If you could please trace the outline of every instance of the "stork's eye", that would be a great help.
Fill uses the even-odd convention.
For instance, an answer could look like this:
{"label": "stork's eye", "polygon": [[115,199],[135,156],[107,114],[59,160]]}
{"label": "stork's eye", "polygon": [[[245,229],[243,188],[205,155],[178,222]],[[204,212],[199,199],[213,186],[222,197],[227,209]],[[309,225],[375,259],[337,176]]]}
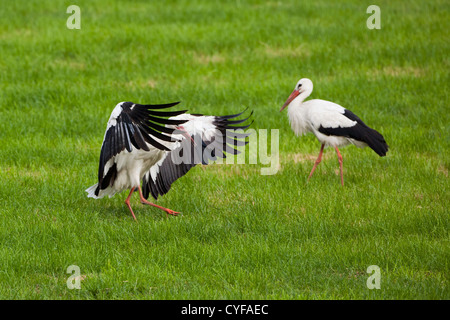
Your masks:
{"label": "stork's eye", "polygon": [[303,85],[301,84],[299,84],[298,87],[299,88]]}

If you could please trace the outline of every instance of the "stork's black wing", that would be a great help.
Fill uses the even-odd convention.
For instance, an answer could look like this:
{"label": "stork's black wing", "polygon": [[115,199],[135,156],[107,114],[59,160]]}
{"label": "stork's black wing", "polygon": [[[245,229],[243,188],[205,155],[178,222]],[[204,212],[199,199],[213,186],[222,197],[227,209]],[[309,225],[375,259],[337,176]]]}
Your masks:
{"label": "stork's black wing", "polygon": [[318,129],[318,131],[326,135],[330,136],[338,136],[350,138],[359,141],[364,142],[380,156],[385,156],[389,148],[383,136],[377,131],[371,128],[364,123],[359,117],[349,110],[345,109],[343,115],[349,119],[356,122],[353,126],[345,127],[337,126],[339,127],[325,127],[321,125]]}
{"label": "stork's black wing", "polygon": [[[196,123],[194,126],[183,126],[186,127],[196,127],[195,133],[188,132],[192,139],[183,139],[178,147],[171,151],[161,163],[156,165],[144,176],[142,186],[143,196],[147,199],[150,193],[153,198],[157,199],[159,195],[164,195],[169,191],[173,182],[187,173],[193,167],[200,163],[205,165],[220,158],[226,158],[226,153],[235,155],[241,152],[236,147],[243,146],[248,143],[245,139],[250,134],[233,132],[237,129],[246,129],[251,125],[232,125],[244,123],[250,116],[244,119],[236,120],[228,120],[243,114],[241,113],[232,115],[212,117],[208,116],[196,115],[190,119]],[[212,123],[214,129],[214,134],[208,133],[206,128],[210,128]]]}
{"label": "stork's black wing", "polygon": [[96,192],[97,196],[100,189],[105,189],[114,182],[116,171],[115,162],[110,165],[106,173],[104,169],[108,161],[118,154],[126,149],[128,152],[132,152],[133,148],[149,151],[149,145],[161,150],[170,151],[167,147],[160,143],[155,138],[165,141],[175,141],[170,137],[175,129],[167,128],[164,124],[178,125],[182,124],[186,121],[180,120],[171,120],[166,118],[183,114],[187,110],[177,111],[157,111],[155,110],[169,108],[179,103],[179,102],[155,105],[147,105],[135,104],[131,102],[123,102],[114,109],[108,124],[101,150],[100,156],[98,176],[99,183]]}

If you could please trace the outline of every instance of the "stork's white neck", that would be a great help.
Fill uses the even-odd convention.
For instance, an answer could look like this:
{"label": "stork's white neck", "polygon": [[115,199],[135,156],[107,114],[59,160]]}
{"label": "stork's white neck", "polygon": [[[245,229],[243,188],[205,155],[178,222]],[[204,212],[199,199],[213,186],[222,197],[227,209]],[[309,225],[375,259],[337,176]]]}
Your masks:
{"label": "stork's white neck", "polygon": [[312,90],[308,90],[301,93],[289,104],[287,113],[292,130],[294,131],[296,135],[300,135],[305,134],[308,130],[308,125],[306,119],[305,113],[308,109],[302,108],[302,104],[305,99],[311,94]]}
{"label": "stork's white neck", "polygon": [[310,95],[312,91],[310,90],[306,90],[299,94],[289,105],[288,109],[299,107],[306,98]]}

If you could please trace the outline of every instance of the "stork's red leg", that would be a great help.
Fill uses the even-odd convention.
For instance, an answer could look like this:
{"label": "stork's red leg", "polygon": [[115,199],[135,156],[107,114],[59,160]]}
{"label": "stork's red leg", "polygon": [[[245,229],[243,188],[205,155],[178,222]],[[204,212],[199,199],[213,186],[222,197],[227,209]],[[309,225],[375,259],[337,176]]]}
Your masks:
{"label": "stork's red leg", "polygon": [[312,169],[308,178],[308,182],[309,180],[313,174],[313,173],[315,170],[317,166],[321,161],[324,148],[324,146],[326,145],[322,144],[319,155]]}
{"label": "stork's red leg", "polygon": [[340,167],[341,183],[342,187],[344,185],[343,174],[343,159],[337,147],[335,147],[339,162]]}
{"label": "stork's red leg", "polygon": [[139,189],[140,199],[141,203],[144,204],[150,205],[160,209],[164,211],[168,214],[176,216],[181,212],[176,212],[170,209],[166,208],[163,207],[152,203],[146,200],[143,196],[142,191],[140,186],[137,188]]}
{"label": "stork's red leg", "polygon": [[125,201],[125,202],[129,209],[134,219],[137,221],[137,220],[134,214],[130,204],[130,200],[131,196],[135,189],[136,188],[131,188],[131,190],[126,200]]}

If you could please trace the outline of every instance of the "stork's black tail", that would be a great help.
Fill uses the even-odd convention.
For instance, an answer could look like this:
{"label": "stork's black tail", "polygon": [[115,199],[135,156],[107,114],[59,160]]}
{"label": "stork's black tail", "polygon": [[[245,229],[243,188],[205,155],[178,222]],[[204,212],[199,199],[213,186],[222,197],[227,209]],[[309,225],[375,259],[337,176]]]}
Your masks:
{"label": "stork's black tail", "polygon": [[373,129],[367,126],[364,129],[363,141],[367,143],[369,147],[373,150],[380,156],[385,156],[387,152],[389,147],[386,142],[384,138],[380,133]]}
{"label": "stork's black tail", "polygon": [[364,123],[359,117],[349,110],[345,108],[344,116],[358,123],[352,128],[349,128],[350,137],[356,140],[365,142],[366,144],[380,156],[385,156],[389,148],[383,136],[377,131],[371,128]]}

